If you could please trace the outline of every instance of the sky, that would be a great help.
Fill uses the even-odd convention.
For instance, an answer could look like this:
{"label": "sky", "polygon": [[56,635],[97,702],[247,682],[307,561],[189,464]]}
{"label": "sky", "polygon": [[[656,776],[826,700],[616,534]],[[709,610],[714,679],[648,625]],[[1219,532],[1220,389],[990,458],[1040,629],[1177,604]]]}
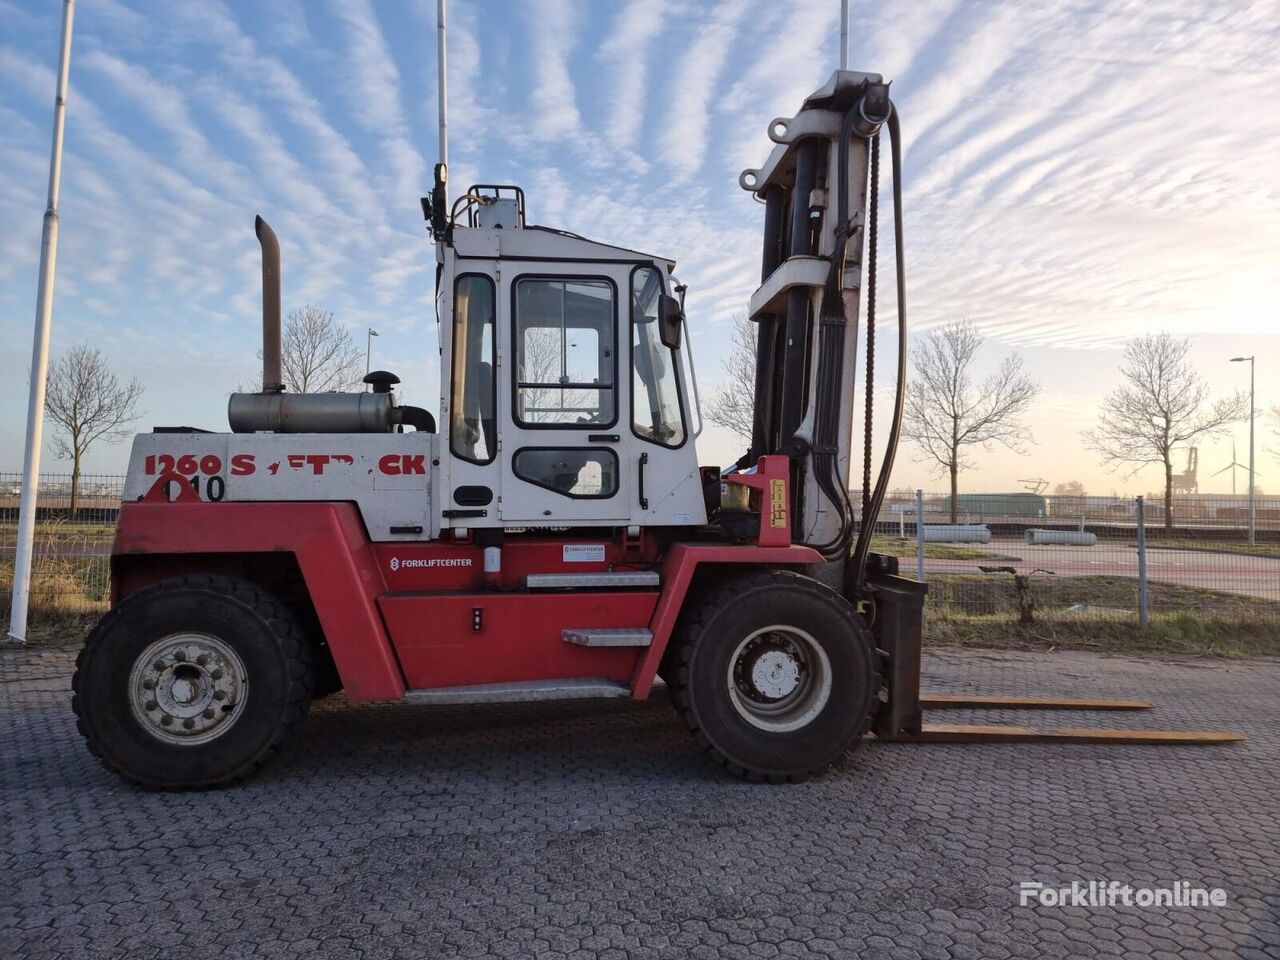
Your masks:
{"label": "sky", "polygon": [[[1025,455],[977,451],[961,485],[970,490],[1021,489],[1020,479],[1081,480],[1092,493],[1142,493],[1160,487],[1160,469],[1110,474],[1081,442],[1116,374],[1125,338],[1162,330],[1192,338],[1195,363],[1218,395],[1247,386],[1247,367],[1228,358],[1256,354],[1259,409],[1280,403],[1280,2],[1126,0],[854,0],[849,65],[890,78],[903,126],[908,295],[913,338],[957,317],[975,322],[986,338],[979,375],[1016,351],[1043,388],[1027,422],[1035,439]],[[433,251],[418,208],[437,156],[435,3],[430,0],[182,0],[80,0],[75,21],[52,348],[55,357],[79,341],[100,347],[120,373],[146,383],[140,428],[175,423],[224,430],[226,393],[253,378],[260,335],[260,274],[252,218],[261,213],[281,236],[285,309],[312,302],[333,311],[361,345],[373,326],[373,363],[400,375],[404,401],[436,408],[439,385]],[[692,342],[704,395],[718,379],[731,325],[758,284],[762,207],[736,185],[739,171],[764,161],[769,120],[792,114],[838,63],[839,0],[555,0],[453,3],[449,7],[450,178],[454,189],[475,181],[521,183],[532,220],[674,259],[686,284]],[[9,359],[0,382],[0,471],[20,470],[61,7],[55,0],[0,0],[0,348]],[[1201,491],[1230,491],[1231,436],[1201,445]],[[1280,423],[1259,418],[1258,485],[1280,489]],[[939,489],[943,483],[904,445],[893,485]],[[712,426],[698,440],[703,463],[731,462],[742,446]],[[128,443],[91,450],[87,470],[118,474],[127,462]],[[885,436],[888,382],[879,390],[877,436]],[[1246,461],[1247,425],[1233,430],[1239,460]],[[68,470],[46,443],[45,471]],[[894,363],[886,346],[876,356],[881,372]],[[882,316],[894,308],[883,283]]]}

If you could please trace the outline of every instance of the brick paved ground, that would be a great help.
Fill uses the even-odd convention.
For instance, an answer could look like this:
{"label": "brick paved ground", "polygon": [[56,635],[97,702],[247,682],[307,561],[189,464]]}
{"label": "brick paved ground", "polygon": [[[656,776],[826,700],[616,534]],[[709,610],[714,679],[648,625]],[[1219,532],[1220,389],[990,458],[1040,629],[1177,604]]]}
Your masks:
{"label": "brick paved ground", "polygon": [[[727,780],[697,753],[666,702],[440,708],[332,703],[314,709],[301,741],[256,780],[238,789],[195,795],[146,794],[123,786],[91,760],[74,730],[69,707],[70,652],[2,652],[0,663],[0,957],[208,958],[217,956],[428,957],[476,956],[659,957],[1280,957],[1280,662],[1169,662],[1085,655],[947,653],[927,660],[934,689],[1145,697],[1161,706],[1147,717],[1101,716],[1098,722],[1241,728],[1251,742],[1222,748],[1013,745],[868,746],[823,779],[797,786],[754,786]],[[1225,910],[1017,907],[1017,882],[1100,878],[1144,885],[1184,880],[1230,892]]]}

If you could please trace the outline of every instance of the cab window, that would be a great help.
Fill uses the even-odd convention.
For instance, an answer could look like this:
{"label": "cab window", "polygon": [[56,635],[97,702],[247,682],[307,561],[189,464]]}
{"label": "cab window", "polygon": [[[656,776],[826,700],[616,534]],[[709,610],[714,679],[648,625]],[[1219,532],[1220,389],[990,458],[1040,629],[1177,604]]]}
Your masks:
{"label": "cab window", "polygon": [[614,329],[616,306],[613,283],[602,279],[550,278],[520,278],[515,285],[515,419],[523,426],[543,427],[608,426],[616,421],[614,379],[615,356]]}
{"label": "cab window", "polygon": [[612,497],[618,491],[618,457],[613,450],[605,448],[524,448],[517,451],[513,459],[513,472],[521,479],[574,499],[598,499]]}
{"label": "cab window", "polygon": [[495,391],[494,366],[495,298],[494,283],[488,276],[471,274],[458,277],[455,285],[452,340],[453,362],[450,407],[450,449],[457,456],[474,463],[485,464],[492,462],[496,451]]}
{"label": "cab window", "polygon": [[667,447],[680,447],[685,440],[686,432],[682,411],[675,351],[662,343],[659,306],[663,289],[661,274],[653,267],[636,268],[632,275],[631,307],[633,387],[632,392],[633,431],[641,438]]}

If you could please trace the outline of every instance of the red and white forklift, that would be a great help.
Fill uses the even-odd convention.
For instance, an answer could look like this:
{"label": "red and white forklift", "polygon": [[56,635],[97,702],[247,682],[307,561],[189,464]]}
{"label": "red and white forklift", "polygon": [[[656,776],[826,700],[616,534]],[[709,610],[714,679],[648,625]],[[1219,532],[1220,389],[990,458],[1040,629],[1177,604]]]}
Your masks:
{"label": "red and white forklift", "polygon": [[[647,698],[659,677],[698,744],[727,770],[750,779],[791,780],[822,770],[871,732],[888,740],[1044,738],[1213,742],[1235,735],[922,725],[922,708],[968,706],[1142,707],[1138,702],[923,697],[918,686],[924,585],[897,577],[895,561],[868,550],[898,444],[906,338],[898,116],[880,75],[839,70],[791,116],[767,125],[775,146],[763,166],[742,172],[740,186],[763,205],[762,272],[748,312],[759,333],[751,448],[730,468],[700,463],[694,442],[701,426],[682,295],[673,260],[530,223],[519,186],[473,185],[450,203],[444,162],[423,205],[435,243],[441,371],[440,417],[396,402],[393,373],[371,372],[363,393],[287,394],[281,376],[279,247],[271,228],[257,219],[263,258],[263,389],[230,397],[228,433],[166,428],[135,438],[112,557],[112,608],[88,635],[74,678],[74,708],[91,751],[124,779],[153,789],[225,786],[255,772],[301,727],[311,700],[342,690],[349,699],[451,704],[603,697]],[[873,483],[869,414],[863,431],[861,503],[849,495],[859,308],[866,304],[866,340],[874,337],[876,226],[882,129],[892,158],[898,354],[896,406]]]}

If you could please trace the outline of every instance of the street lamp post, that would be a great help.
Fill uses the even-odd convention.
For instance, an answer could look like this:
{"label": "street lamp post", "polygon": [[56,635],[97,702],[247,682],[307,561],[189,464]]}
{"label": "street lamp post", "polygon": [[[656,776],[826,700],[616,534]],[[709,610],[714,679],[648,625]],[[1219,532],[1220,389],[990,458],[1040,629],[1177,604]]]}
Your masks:
{"label": "street lamp post", "polygon": [[1254,442],[1255,430],[1255,415],[1254,376],[1255,360],[1254,356],[1232,358],[1230,362],[1243,362],[1248,361],[1250,365],[1250,395],[1249,436],[1249,454],[1248,519],[1248,543],[1252,546],[1255,542],[1256,514],[1255,479],[1255,446]]}
{"label": "street lamp post", "polygon": [[379,336],[378,332],[372,328],[368,328],[367,333],[366,364],[366,376],[369,374],[371,365],[371,341],[373,337]]}

